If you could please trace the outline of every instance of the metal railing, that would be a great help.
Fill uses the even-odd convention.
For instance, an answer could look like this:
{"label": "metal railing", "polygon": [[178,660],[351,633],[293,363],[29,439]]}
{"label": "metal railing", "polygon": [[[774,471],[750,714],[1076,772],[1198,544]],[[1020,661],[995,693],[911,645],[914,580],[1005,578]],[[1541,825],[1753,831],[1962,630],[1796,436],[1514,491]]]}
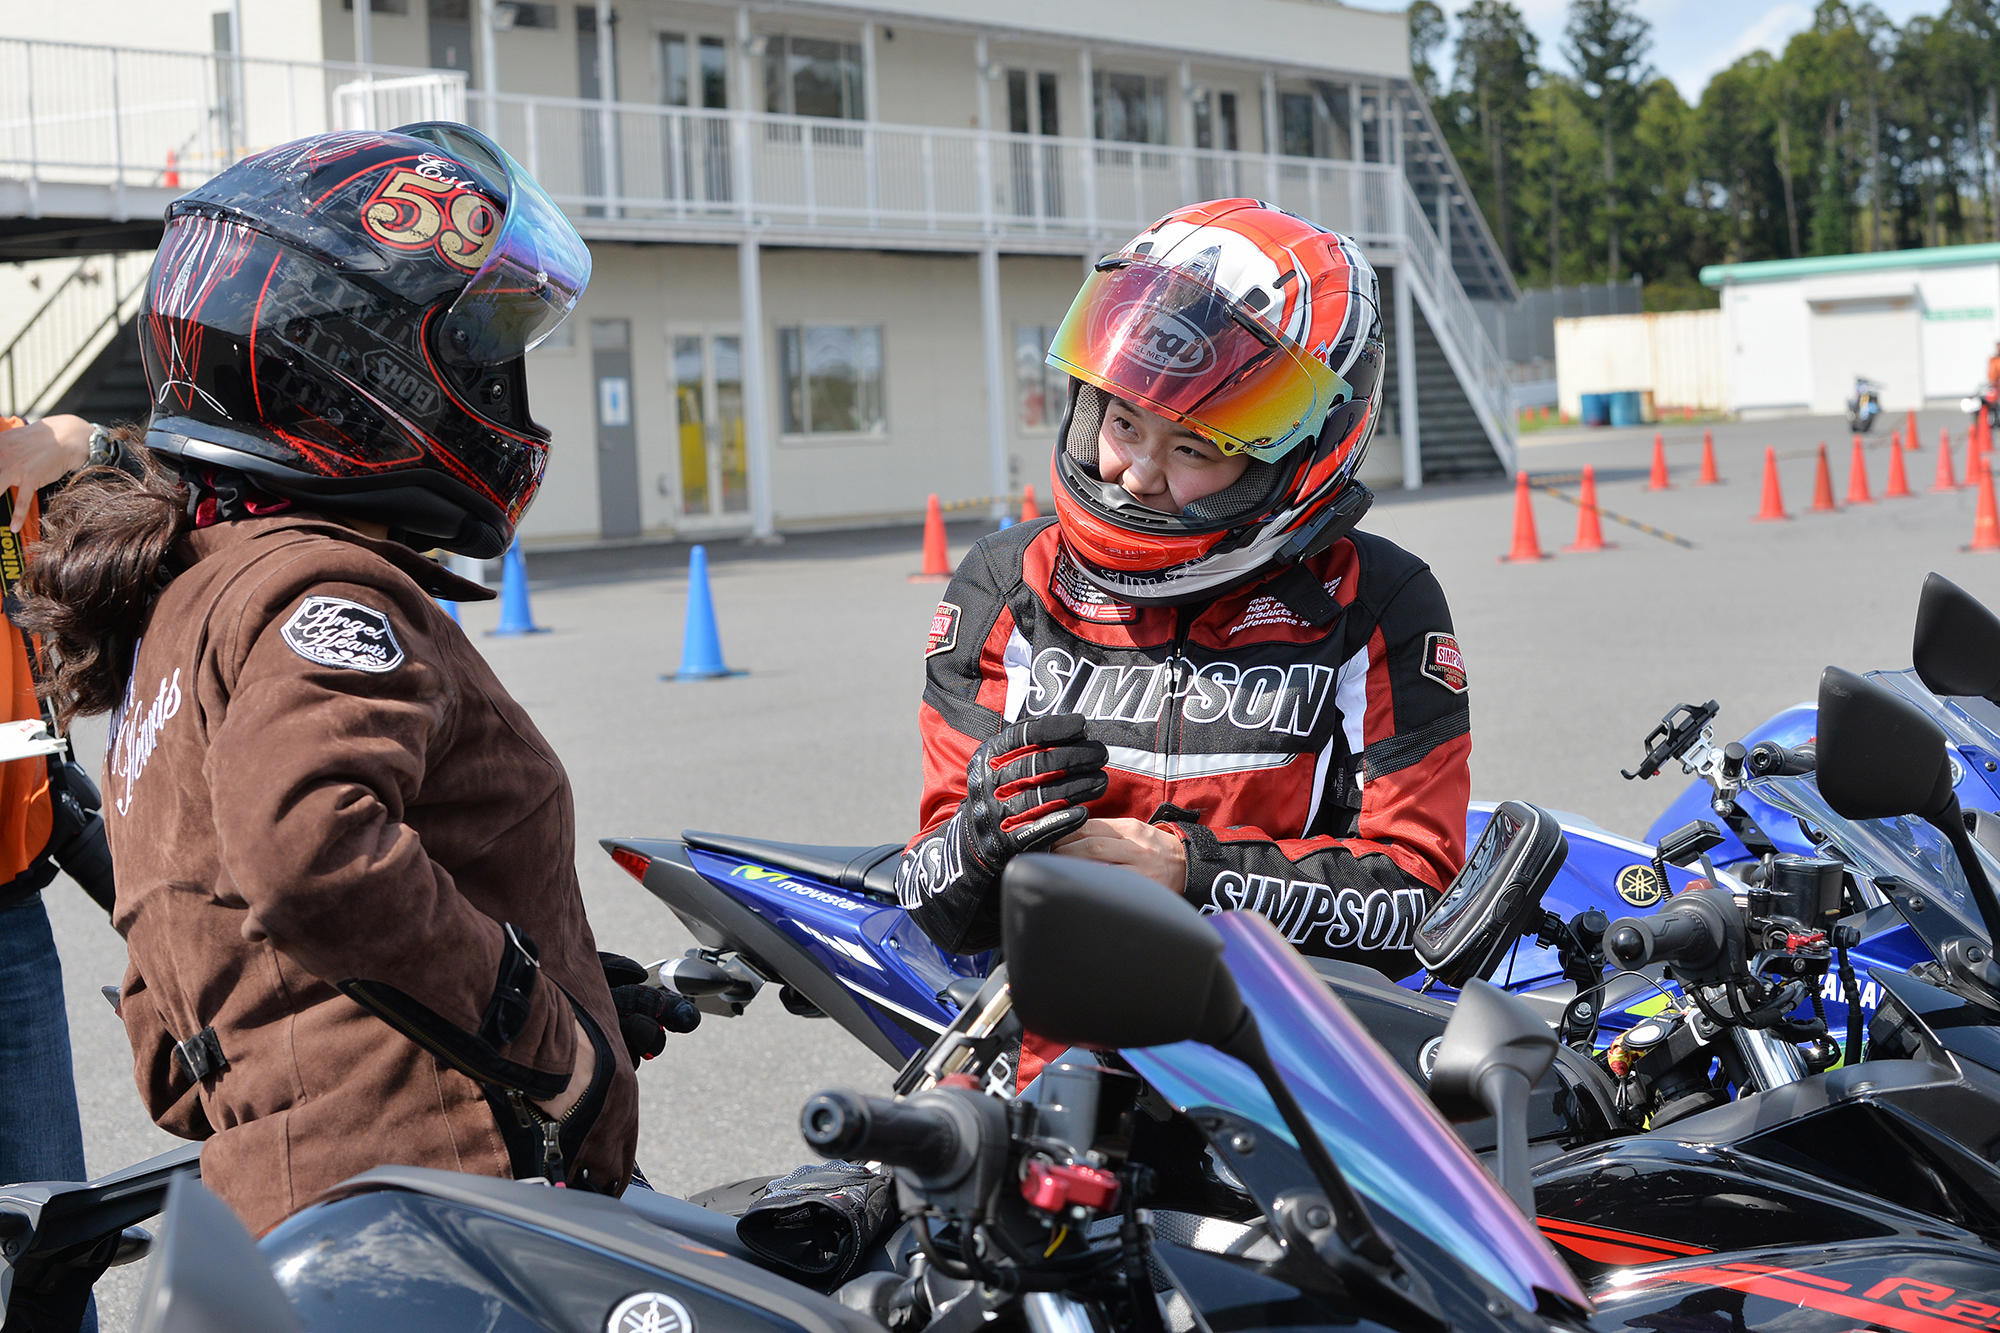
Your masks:
{"label": "metal railing", "polygon": [[[393,116],[400,102],[418,107],[413,88],[457,84],[456,108],[463,108],[463,74],[337,62],[306,62],[0,37],[0,172],[23,175],[32,186],[53,182],[189,188],[249,153],[328,128],[367,128],[376,123],[373,107]],[[430,92],[424,106],[439,106],[439,94]]]}
{"label": "metal railing", "polygon": [[136,312],[149,267],[143,260],[121,263],[118,254],[83,259],[68,272],[0,352],[0,415],[34,417],[45,414]]}
{"label": "metal railing", "polygon": [[1450,258],[1407,182],[1398,178],[1403,219],[1402,249],[1410,275],[1418,279],[1412,290],[1420,302],[1430,301],[1426,314],[1439,343],[1508,472],[1514,471],[1515,410],[1513,385],[1506,362],[1501,358],[1452,268]]}
{"label": "metal railing", "polygon": [[1389,203],[1399,172],[1384,164],[1271,157],[1245,153],[720,110],[704,110],[535,96],[474,94],[468,105],[473,117],[514,153],[557,201],[576,212],[628,220],[727,221],[747,225],[1050,237],[1074,241],[1120,239],[1189,199],[1244,194],[1266,197],[1372,244],[1394,244]]}

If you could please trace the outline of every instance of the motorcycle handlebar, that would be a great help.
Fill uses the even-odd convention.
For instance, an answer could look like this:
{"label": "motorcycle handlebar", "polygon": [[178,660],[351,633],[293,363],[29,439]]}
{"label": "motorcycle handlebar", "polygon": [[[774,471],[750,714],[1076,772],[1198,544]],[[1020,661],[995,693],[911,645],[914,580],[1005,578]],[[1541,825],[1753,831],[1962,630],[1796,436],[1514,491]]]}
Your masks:
{"label": "motorcycle handlebar", "polygon": [[874,1161],[911,1170],[921,1176],[942,1175],[967,1151],[958,1121],[943,1105],[927,1104],[923,1096],[902,1102],[844,1091],[829,1091],[814,1095],[802,1110],[801,1129],[807,1144],[823,1157]]}
{"label": "motorcycle handlebar", "polygon": [[1746,759],[1746,766],[1751,774],[1758,777],[1783,776],[1803,776],[1812,774],[1816,767],[1816,746],[1812,741],[1794,748],[1768,741],[1759,743],[1751,748]]}
{"label": "motorcycle handlebar", "polygon": [[[1606,954],[1622,968],[1633,969],[1660,962],[1691,973],[1706,968],[1719,958],[1729,934],[1726,913],[1735,911],[1734,901],[1721,890],[1698,890],[1682,894],[1652,916],[1624,916],[1613,922],[1605,936]],[[1728,905],[1715,899],[1721,893]]]}

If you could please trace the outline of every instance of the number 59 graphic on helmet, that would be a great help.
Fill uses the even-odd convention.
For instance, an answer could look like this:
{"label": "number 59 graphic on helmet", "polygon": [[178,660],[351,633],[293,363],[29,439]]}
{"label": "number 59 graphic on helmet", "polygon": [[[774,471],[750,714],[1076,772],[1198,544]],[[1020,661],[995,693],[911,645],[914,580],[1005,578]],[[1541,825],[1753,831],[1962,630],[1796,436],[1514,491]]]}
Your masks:
{"label": "number 59 graphic on helmet", "polygon": [[418,250],[431,246],[444,261],[469,272],[477,270],[494,246],[501,218],[489,200],[451,180],[438,180],[410,168],[393,172],[372,194],[362,212],[364,227],[380,241],[400,249]]}

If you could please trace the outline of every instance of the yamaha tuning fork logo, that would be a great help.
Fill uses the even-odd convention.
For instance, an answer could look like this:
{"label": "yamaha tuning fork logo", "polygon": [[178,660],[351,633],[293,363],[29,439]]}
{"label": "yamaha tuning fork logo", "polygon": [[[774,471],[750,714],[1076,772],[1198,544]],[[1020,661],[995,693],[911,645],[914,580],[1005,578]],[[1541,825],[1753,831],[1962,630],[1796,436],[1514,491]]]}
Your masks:
{"label": "yamaha tuning fork logo", "polygon": [[686,1307],[672,1295],[656,1291],[647,1291],[632,1295],[619,1303],[608,1316],[605,1327],[607,1333],[694,1333],[695,1322]]}

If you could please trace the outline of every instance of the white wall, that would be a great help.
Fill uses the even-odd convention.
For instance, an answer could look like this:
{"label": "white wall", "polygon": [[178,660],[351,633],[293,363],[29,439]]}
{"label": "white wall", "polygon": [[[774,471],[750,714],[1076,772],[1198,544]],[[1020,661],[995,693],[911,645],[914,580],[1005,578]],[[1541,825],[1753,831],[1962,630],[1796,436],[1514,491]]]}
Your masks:
{"label": "white wall", "polygon": [[[780,425],[776,330],[787,324],[880,324],[884,331],[885,432],[867,436],[776,436],[773,452],[774,506],[779,526],[915,516],[933,491],[949,502],[990,495],[977,263],[973,256],[801,250],[764,251],[765,357],[772,377],[766,407],[774,433]],[[535,416],[554,434],[549,470],[522,532],[532,541],[590,540],[599,534],[599,486],[589,328],[592,319],[625,318],[631,323],[641,519],[647,533],[667,535],[680,523],[678,434],[668,354],[669,330],[740,330],[735,247],[595,244],[593,283],[571,319],[571,346],[539,348],[530,358],[530,399]],[[1068,259],[1005,255],[1000,263],[1011,492],[1034,484],[1046,510],[1054,424],[1031,429],[1020,425],[1012,347],[1016,326],[1059,324],[1082,277],[1082,264]]]}
{"label": "white wall", "polygon": [[1554,323],[1559,410],[1579,418],[1583,394],[1638,391],[1650,393],[1657,408],[1723,409],[1727,399],[1729,347],[1721,311],[1685,311],[1558,319]]}
{"label": "white wall", "polygon": [[1726,328],[1725,352],[1729,360],[1730,410],[1749,413],[1805,412],[1812,396],[1812,373],[1807,350],[1810,345],[1809,309],[1800,295],[1800,284],[1797,280],[1728,285],[1723,289],[1722,302]]}
{"label": "white wall", "polygon": [[1953,401],[1971,394],[1986,377],[1987,362],[2000,338],[2000,264],[1988,263],[1914,270],[1923,310],[1922,339],[1925,396],[1932,401]]}

